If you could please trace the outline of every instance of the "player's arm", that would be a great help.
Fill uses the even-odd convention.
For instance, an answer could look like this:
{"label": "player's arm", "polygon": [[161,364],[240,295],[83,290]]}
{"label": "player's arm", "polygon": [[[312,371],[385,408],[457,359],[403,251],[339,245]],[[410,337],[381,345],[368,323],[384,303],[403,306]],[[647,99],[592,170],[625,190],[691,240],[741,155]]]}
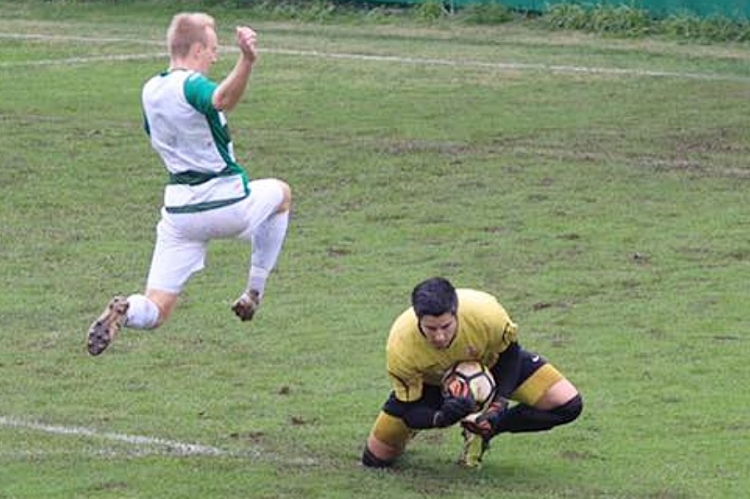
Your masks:
{"label": "player's arm", "polygon": [[237,44],[241,52],[240,56],[231,72],[227,76],[218,86],[212,96],[212,102],[215,109],[228,112],[234,108],[240,100],[247,86],[253,65],[257,59],[256,38],[256,34],[252,29],[245,27],[237,27]]}
{"label": "player's arm", "polygon": [[444,398],[440,407],[435,409],[423,402],[423,398],[410,402],[403,401],[393,396],[391,409],[396,415],[400,416],[406,425],[413,429],[420,429],[441,428],[453,425],[463,419],[475,410],[476,404],[472,396],[468,384],[451,386],[451,392]]}
{"label": "player's arm", "polygon": [[517,386],[520,375],[521,361],[521,348],[517,341],[513,341],[499,356],[498,360],[491,369],[497,383],[497,395],[508,399]]}
{"label": "player's arm", "polygon": [[397,401],[396,404],[402,412],[402,419],[407,426],[412,429],[427,429],[435,427],[434,422],[435,415],[437,411],[424,404],[419,401],[415,402],[409,402]]}
{"label": "player's arm", "polygon": [[476,403],[469,397],[447,397],[439,409],[435,410],[419,401],[415,402],[409,402],[397,401],[396,403],[402,415],[402,419],[409,428],[416,429],[420,429],[443,428],[455,424],[473,412]]}

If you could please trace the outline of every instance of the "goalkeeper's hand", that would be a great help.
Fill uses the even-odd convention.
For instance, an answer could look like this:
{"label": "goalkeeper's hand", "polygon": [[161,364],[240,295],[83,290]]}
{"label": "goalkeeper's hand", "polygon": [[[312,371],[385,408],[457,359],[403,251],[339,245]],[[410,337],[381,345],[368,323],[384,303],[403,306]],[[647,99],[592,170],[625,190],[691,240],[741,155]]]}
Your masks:
{"label": "goalkeeper's hand", "polygon": [[471,393],[469,385],[464,380],[456,379],[445,387],[445,397],[442,405],[433,418],[433,426],[440,428],[450,426],[458,422],[476,410],[476,403]]}
{"label": "goalkeeper's hand", "polygon": [[434,413],[433,420],[433,427],[442,428],[450,426],[458,422],[470,414],[475,410],[476,406],[474,399],[470,396],[459,397],[449,396],[445,398],[439,410]]}
{"label": "goalkeeper's hand", "polygon": [[488,440],[495,435],[497,425],[500,418],[506,410],[508,406],[508,400],[498,395],[497,395],[488,408],[475,418],[463,421],[461,423],[463,428],[470,432],[481,436],[483,439]]}

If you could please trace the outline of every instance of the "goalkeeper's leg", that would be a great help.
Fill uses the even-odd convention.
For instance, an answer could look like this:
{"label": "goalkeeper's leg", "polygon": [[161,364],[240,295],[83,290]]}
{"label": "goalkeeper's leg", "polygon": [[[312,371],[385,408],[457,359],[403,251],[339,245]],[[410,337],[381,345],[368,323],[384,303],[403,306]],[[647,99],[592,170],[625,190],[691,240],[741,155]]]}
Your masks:
{"label": "goalkeeper's leg", "polygon": [[367,467],[382,468],[391,466],[403,452],[407,444],[417,432],[411,429],[399,418],[381,411],[377,418],[366,443],[362,458],[362,464]]}
{"label": "goalkeeper's leg", "polygon": [[582,410],[582,400],[575,386],[548,362],[538,362],[538,357],[526,355],[524,368],[527,370],[521,382],[510,397],[519,403],[509,409],[506,404],[493,403],[491,407],[475,420],[463,423],[464,427],[470,431],[482,435],[485,439],[489,439],[500,433],[507,432],[511,433],[544,431],[573,421],[579,416]]}
{"label": "goalkeeper's leg", "polygon": [[[415,402],[407,403],[399,401],[396,397],[394,392],[391,392],[376,419],[365,446],[362,457],[362,465],[380,468],[391,466],[404,451],[407,445],[417,433],[415,429],[406,424],[407,412]],[[443,397],[439,386],[425,385],[421,399],[417,402],[420,407],[425,406],[429,409],[435,410],[440,407]]]}
{"label": "goalkeeper's leg", "polygon": [[582,400],[580,395],[575,395],[572,399],[557,407],[547,410],[542,410],[523,404],[519,404],[499,414],[495,420],[491,422],[493,436],[500,433],[507,432],[513,433],[545,431],[557,426],[571,422],[579,416],[582,410]]}

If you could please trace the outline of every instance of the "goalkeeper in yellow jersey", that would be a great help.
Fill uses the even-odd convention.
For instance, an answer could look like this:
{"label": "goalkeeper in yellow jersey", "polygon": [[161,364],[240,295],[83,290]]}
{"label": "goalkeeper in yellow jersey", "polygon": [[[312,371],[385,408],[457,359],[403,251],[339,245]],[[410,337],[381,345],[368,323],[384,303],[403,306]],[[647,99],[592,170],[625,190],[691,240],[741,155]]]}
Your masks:
{"label": "goalkeeper in yellow jersey", "polygon": [[[390,467],[403,452],[408,442],[418,430],[449,427],[460,422],[463,430],[464,446],[459,463],[469,467],[479,466],[490,439],[501,433],[544,431],[575,420],[582,411],[582,400],[576,387],[553,366],[540,356],[521,348],[517,339],[517,326],[494,296],[477,290],[455,289],[449,281],[439,276],[423,281],[414,288],[411,298],[412,306],[398,317],[392,325],[386,347],[388,374],[394,388],[376,419],[366,443],[362,457],[363,465],[376,468]],[[441,382],[444,374],[454,363],[465,360],[478,360],[490,367],[497,384],[497,395],[489,408],[476,418],[463,419],[476,410],[470,393],[460,391],[443,396]]]}

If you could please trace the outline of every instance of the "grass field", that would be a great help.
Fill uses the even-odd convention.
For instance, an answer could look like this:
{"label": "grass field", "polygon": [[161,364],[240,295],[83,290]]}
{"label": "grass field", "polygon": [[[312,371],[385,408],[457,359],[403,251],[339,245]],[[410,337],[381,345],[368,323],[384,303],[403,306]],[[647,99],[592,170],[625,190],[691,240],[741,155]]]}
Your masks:
{"label": "grass field", "polygon": [[[141,128],[140,86],[165,66],[163,32],[173,11],[166,7],[0,2],[0,494],[0,498],[392,498],[447,497],[687,499],[742,498],[750,489],[747,373],[750,252],[750,126],[750,46],[696,45],[647,39],[621,40],[530,29],[518,24],[492,28],[367,23],[299,24],[245,19],[241,10],[216,10],[223,43],[230,43],[233,25],[250,22],[258,32],[262,56],[245,99],[230,117],[238,157],[254,177],[278,176],[293,185],[296,203],[287,243],[258,318],[250,325],[238,323],[228,308],[244,284],[249,249],[234,241],[218,241],[210,251],[207,269],[192,279],[173,319],[157,332],[127,332],[100,358],[85,353],[85,330],[112,294],[141,291],[147,270],[165,175]],[[393,471],[365,471],[358,464],[363,442],[390,387],[384,370],[384,343],[391,320],[406,307],[413,284],[432,275],[446,275],[458,285],[495,292],[521,327],[522,344],[547,356],[582,390],[586,405],[582,419],[546,434],[500,436],[477,473],[453,465],[461,444],[457,430],[422,433]],[[212,76],[222,78],[237,56],[228,46]]]}

